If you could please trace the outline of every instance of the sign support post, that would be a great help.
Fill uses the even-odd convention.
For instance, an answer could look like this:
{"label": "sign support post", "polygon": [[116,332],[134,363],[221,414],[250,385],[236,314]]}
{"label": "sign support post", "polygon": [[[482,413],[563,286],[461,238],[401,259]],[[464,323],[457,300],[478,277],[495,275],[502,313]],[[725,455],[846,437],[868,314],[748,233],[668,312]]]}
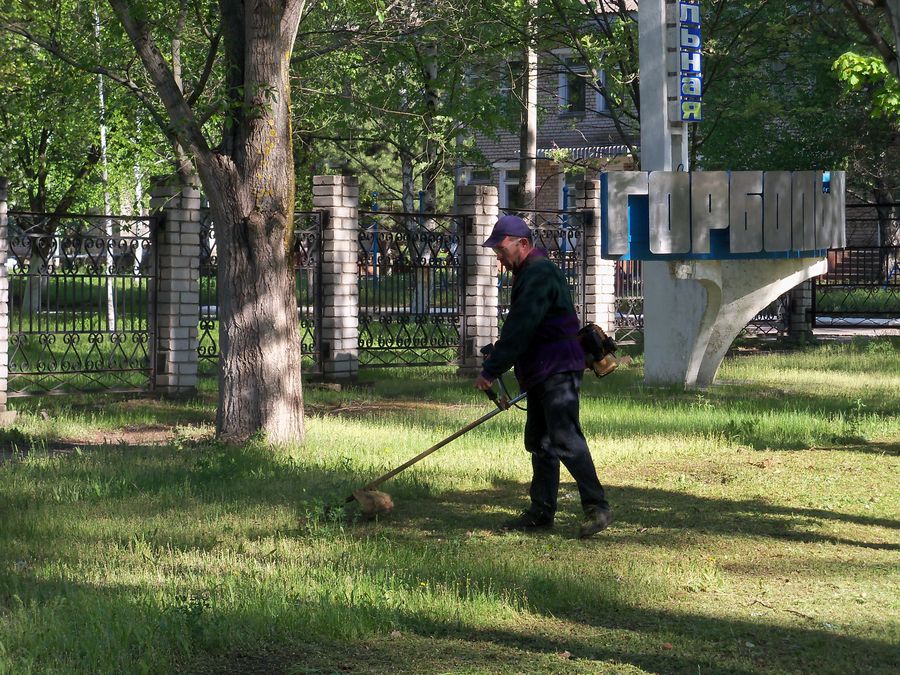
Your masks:
{"label": "sign support post", "polygon": [[[688,124],[702,119],[702,43],[699,0],[640,0],[639,11],[641,122],[641,171],[607,180],[604,205],[605,255],[643,260],[645,383],[691,387],[711,384],[729,346],[752,317],[782,294],[806,280],[828,271],[824,250],[840,244],[844,237],[843,176],[839,171],[835,185],[816,172],[706,172],[689,173]],[[631,221],[624,233],[609,223],[627,212],[632,219],[632,204],[621,186],[641,186],[643,203],[648,250],[635,256],[630,249],[636,244]],[[726,243],[722,257],[708,246],[712,240]],[[822,195],[838,187],[840,196]]]}

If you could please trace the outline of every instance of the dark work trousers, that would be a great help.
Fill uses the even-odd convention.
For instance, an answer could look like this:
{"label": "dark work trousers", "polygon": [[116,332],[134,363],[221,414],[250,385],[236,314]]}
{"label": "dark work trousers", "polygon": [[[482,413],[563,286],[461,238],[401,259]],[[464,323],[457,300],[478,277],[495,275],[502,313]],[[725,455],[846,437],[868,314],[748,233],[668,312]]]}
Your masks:
{"label": "dark work trousers", "polygon": [[566,372],[552,375],[528,391],[527,416],[524,434],[525,447],[532,455],[533,476],[530,491],[531,505],[529,512],[538,518],[551,518],[556,514],[561,462],[577,483],[583,509],[589,511],[598,508],[608,508],[603,488],[598,479],[595,467],[579,421],[579,400],[582,372]]}

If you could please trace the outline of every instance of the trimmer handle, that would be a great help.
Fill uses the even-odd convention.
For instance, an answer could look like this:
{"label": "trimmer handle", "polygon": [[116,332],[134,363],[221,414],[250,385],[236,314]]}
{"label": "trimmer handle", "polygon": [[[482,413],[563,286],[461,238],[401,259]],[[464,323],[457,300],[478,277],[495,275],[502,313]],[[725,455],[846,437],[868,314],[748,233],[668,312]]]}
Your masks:
{"label": "trimmer handle", "polygon": [[510,406],[508,396],[504,395],[499,397],[492,387],[491,389],[484,390],[489,399],[501,410],[508,410]]}

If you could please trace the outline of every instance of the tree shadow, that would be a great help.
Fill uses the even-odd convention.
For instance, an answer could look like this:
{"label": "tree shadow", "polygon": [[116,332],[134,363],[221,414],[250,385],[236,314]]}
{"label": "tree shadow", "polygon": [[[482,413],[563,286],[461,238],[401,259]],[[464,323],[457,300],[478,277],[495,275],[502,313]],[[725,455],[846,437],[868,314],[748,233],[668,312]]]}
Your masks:
{"label": "tree shadow", "polygon": [[[526,627],[475,628],[452,618],[436,618],[433,611],[342,602],[334,595],[313,605],[296,605],[291,621],[302,623],[304,613],[326,612],[364,619],[362,637],[316,640],[275,630],[261,643],[258,635],[238,650],[225,649],[211,634],[224,620],[233,626],[259,627],[274,619],[246,609],[194,614],[190,605],[179,606],[166,615],[149,619],[185,622],[192,636],[179,669],[188,672],[329,672],[346,667],[352,672],[428,672],[480,668],[545,673],[560,653],[567,651],[575,656],[558,671],[618,664],[653,672],[731,672],[896,672],[900,666],[895,644],[846,635],[817,626],[786,626],[782,622],[719,618],[688,610],[660,609],[639,598],[624,599],[605,575],[586,575],[582,581],[570,575],[565,585],[548,565],[518,568],[501,559],[483,561],[477,568],[468,568],[449,553],[446,568],[435,570],[431,559],[405,560],[404,574],[415,580],[446,583],[447,566],[502,595],[524,593],[529,602]],[[189,481],[192,502],[259,513],[259,506],[295,509],[297,527],[283,536],[308,538],[302,519],[311,512],[323,518],[325,506],[359,478],[356,473],[330,467],[288,466],[261,447],[239,452],[214,445],[173,466],[147,461],[162,450],[152,447],[130,453],[138,460],[130,467],[121,491],[98,500],[105,510],[126,516],[163,518],[178,502],[158,498],[174,480]],[[899,529],[900,521],[814,509],[781,507],[758,500],[711,498],[658,489],[610,486],[616,520],[610,531],[583,545],[610,547],[621,541],[656,547],[676,546],[686,532],[858,546],[896,551],[897,545],[840,538],[814,531],[809,523],[823,521]],[[374,536],[389,539],[394,546],[426,543],[434,538],[465,540],[469,531],[495,528],[523,499],[527,486],[515,481],[501,481],[482,491],[440,491],[428,488],[409,476],[400,476],[389,489],[397,496],[398,509],[373,532],[370,525],[339,525],[348,536],[368,542]],[[25,573],[7,591],[2,603],[11,603],[11,594],[43,604],[75,592],[87,593],[110,616],[145,621],[134,612],[136,588],[83,584]],[[162,530],[140,533],[150,545],[163,548],[208,550],[218,545],[215,540]],[[439,644],[412,659],[399,644],[374,639],[396,628],[416,644]],[[65,557],[69,532],[52,527],[39,535],[56,540],[52,547]],[[245,531],[243,536],[271,536],[273,530],[262,522]],[[33,508],[6,497],[0,505],[1,510]],[[389,572],[390,562],[369,563],[371,570]],[[558,631],[560,621],[575,628],[574,632]],[[373,653],[379,658],[376,669],[369,669]],[[153,648],[137,643],[130,650]],[[101,623],[84,629],[102,631]]]}
{"label": "tree shadow", "polygon": [[[575,581],[556,598],[546,590],[559,583],[550,570],[516,569],[499,561],[474,580],[489,584],[495,593],[524,592],[529,599],[529,617],[520,625],[476,626],[451,618],[437,618],[432,610],[342,602],[333,595],[270,612],[262,602],[257,606],[220,605],[215,590],[175,594],[174,587],[151,603],[137,601],[146,590],[124,583],[84,583],[69,579],[38,577],[26,569],[0,595],[2,605],[25,601],[33,607],[57,607],[54,627],[61,632],[43,641],[48,653],[30,655],[44,660],[57,650],[87,653],[99,647],[109,651],[107,658],[125,669],[138,665],[153,670],[165,665],[185,673],[448,672],[594,672],[612,667],[638,668],[645,672],[781,673],[832,672],[895,673],[900,665],[896,646],[883,640],[854,637],[817,627],[788,626],[774,622],[716,618],[694,612],[659,609],[622,601],[591,586],[589,581]],[[345,635],[322,635],[316,617],[325,615],[338,623],[357,625]],[[404,573],[418,580],[442,582],[432,567],[424,564],[408,566]],[[224,628],[232,635],[248,633],[246,644],[226,647],[217,632]],[[89,605],[98,615],[85,618],[79,613]],[[272,625],[263,637],[259,626]]]}
{"label": "tree shadow", "polygon": [[[864,541],[815,532],[814,526],[830,522],[900,530],[900,520],[863,516],[820,509],[781,506],[757,499],[736,500],[707,497],[661,489],[606,485],[607,493],[612,505],[616,538],[664,546],[685,532],[720,534],[810,543],[840,544],[889,551],[900,550],[900,543]],[[512,481],[496,481],[492,490],[441,493],[425,496],[432,504],[424,509],[418,504],[406,504],[408,499],[416,500],[424,497],[406,489],[398,482],[395,519],[408,518],[425,528],[458,535],[470,530],[486,527],[498,529],[507,515],[484,513],[483,505],[506,504],[512,509],[526,502],[528,485]],[[562,503],[557,517],[567,518],[566,509],[576,514],[580,509],[576,498],[568,508]]]}

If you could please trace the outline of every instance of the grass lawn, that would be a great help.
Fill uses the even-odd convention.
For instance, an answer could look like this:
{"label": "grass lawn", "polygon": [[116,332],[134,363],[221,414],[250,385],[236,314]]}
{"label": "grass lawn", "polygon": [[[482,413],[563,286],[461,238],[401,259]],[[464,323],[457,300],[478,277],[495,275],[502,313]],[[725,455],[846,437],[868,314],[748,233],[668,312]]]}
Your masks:
{"label": "grass lawn", "polygon": [[714,386],[702,392],[645,387],[639,361],[600,381],[587,378],[581,418],[616,517],[609,530],[587,541],[576,540],[579,507],[574,485],[564,473],[557,527],[539,535],[501,534],[497,526],[524,506],[531,465],[520,443],[524,413],[514,410],[498,416],[384,485],[397,504],[394,514],[369,524],[334,509],[352,489],[406,460],[490,409],[490,404],[448,368],[364,372],[374,384],[338,392],[308,387],[306,444],[273,451],[256,444],[231,449],[212,441],[215,393],[204,390],[191,400],[17,400],[17,426],[0,431],[0,673],[58,672],[405,673],[710,673],[895,673],[900,671],[900,341],[881,340],[727,359]]}

